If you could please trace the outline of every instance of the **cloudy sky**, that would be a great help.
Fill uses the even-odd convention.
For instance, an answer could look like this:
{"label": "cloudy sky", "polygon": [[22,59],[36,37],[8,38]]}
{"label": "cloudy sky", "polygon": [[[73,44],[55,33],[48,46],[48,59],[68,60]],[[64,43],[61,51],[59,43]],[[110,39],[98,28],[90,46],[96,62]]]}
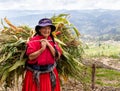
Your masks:
{"label": "cloudy sky", "polygon": [[56,10],[61,9],[74,10],[78,9],[76,10],[81,9],[109,9],[120,10],[120,0],[0,0],[0,10],[8,10],[10,9],[14,10],[12,9],[21,10]]}

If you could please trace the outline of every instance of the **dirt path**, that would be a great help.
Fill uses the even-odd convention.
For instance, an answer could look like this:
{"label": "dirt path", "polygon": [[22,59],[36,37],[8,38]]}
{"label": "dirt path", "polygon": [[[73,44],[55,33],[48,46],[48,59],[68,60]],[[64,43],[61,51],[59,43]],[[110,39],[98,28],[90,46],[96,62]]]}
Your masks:
{"label": "dirt path", "polygon": [[108,59],[104,58],[106,59],[102,59],[101,62],[105,65],[110,67],[116,70],[120,71],[120,60],[118,59],[109,59],[111,58]]}
{"label": "dirt path", "polygon": [[120,71],[120,59],[104,58],[94,58],[92,59],[83,59],[82,63],[88,66],[92,66],[92,64],[96,64],[96,67],[105,68],[112,69]]}

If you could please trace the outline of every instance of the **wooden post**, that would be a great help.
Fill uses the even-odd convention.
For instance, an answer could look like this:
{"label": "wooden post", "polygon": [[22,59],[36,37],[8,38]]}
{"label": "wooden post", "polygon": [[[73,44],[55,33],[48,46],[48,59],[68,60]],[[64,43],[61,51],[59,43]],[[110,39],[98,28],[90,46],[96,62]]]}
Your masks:
{"label": "wooden post", "polygon": [[93,91],[95,88],[95,74],[96,68],[94,63],[92,66],[92,73],[91,84],[92,82],[91,87]]}

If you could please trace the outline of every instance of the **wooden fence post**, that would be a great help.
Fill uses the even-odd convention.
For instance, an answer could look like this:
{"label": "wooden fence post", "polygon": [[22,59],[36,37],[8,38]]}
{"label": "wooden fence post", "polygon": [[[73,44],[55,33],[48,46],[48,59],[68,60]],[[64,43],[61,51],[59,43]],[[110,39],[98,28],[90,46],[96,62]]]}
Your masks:
{"label": "wooden fence post", "polygon": [[95,73],[96,69],[95,64],[92,64],[92,73],[91,84],[92,82],[91,87],[93,91],[95,88],[95,75],[96,71]]}

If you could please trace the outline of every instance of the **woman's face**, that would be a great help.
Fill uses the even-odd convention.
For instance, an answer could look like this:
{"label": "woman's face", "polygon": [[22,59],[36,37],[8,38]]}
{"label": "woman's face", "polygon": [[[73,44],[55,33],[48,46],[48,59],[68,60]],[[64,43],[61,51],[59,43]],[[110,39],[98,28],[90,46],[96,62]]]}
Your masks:
{"label": "woman's face", "polygon": [[44,36],[46,38],[50,35],[51,31],[51,27],[50,26],[46,26],[41,28],[40,27],[40,31],[39,29],[40,34]]}

